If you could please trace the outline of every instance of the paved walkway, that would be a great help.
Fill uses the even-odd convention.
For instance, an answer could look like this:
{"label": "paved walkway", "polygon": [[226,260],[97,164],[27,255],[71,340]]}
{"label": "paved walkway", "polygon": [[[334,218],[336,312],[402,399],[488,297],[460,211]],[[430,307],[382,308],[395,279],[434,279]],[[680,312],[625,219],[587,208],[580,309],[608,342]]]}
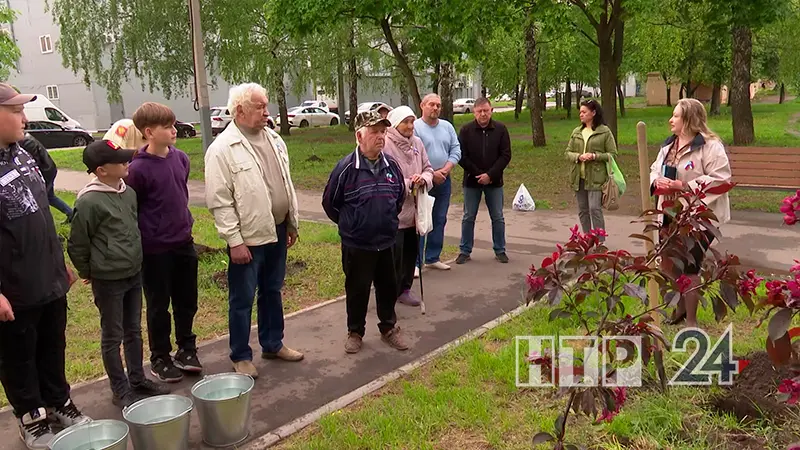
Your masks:
{"label": "paved walkway", "polygon": [[[488,217],[483,206],[476,225],[477,242],[472,261],[447,272],[433,271],[424,275],[428,314],[421,315],[418,309],[397,305],[399,324],[407,333],[412,349],[406,352],[395,352],[380,341],[376,326],[374,309],[370,310],[364,349],[358,355],[344,355],[343,344],[346,332],[344,302],[336,302],[286,320],[285,343],[306,353],[306,359],[299,363],[255,360],[261,374],[253,392],[251,440],[312,411],[406,364],[515,308],[522,300],[523,276],[531,263],[539,264],[542,257],[553,251],[555,244],[569,238],[568,228],[577,222],[575,213],[547,211],[527,213],[506,211],[506,226],[510,264],[500,264],[493,260]],[[726,237],[720,246],[740,255],[746,264],[773,271],[784,270],[798,253],[798,232],[782,226],[778,215],[739,213],[724,229]],[[120,411],[111,404],[107,381],[103,380],[78,387],[73,391],[73,399],[88,414],[96,418],[121,418]],[[644,249],[637,241],[633,245],[627,235],[642,230],[632,217],[608,215],[609,246],[627,248],[632,251]],[[200,348],[200,355],[209,373],[231,371],[226,339],[206,343]],[[303,219],[325,220],[318,193],[298,193]],[[22,449],[10,412],[0,413],[0,442],[6,442],[3,448]],[[59,171],[56,189],[77,190],[85,184],[87,175],[75,172]],[[460,233],[460,206],[452,205],[446,232],[449,240],[457,243]],[[195,411],[192,420],[190,449],[205,449],[200,436],[199,421]],[[192,203],[202,205],[202,183],[191,182]],[[186,395],[196,379],[189,378],[174,388],[176,393]],[[259,350],[253,333],[253,349]]]}

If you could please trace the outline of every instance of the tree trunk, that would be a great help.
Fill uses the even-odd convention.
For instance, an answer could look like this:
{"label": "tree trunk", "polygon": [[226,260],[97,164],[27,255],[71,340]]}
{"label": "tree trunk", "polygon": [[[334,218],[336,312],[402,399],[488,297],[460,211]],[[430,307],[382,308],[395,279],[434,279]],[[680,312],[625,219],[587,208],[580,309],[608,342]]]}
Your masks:
{"label": "tree trunk", "polygon": [[518,120],[522,110],[524,99],[525,99],[526,85],[520,82],[518,89],[518,93],[515,99],[515,120]]}
{"label": "tree trunk", "polygon": [[288,119],[288,109],[286,99],[286,93],[284,83],[284,73],[281,69],[281,67],[277,67],[272,72],[272,84],[277,98],[279,111],[280,123],[280,129],[279,131],[282,136],[290,136],[290,127]]}
{"label": "tree trunk", "polygon": [[751,65],[752,61],[752,30],[746,26],[735,26],[733,30],[732,57],[732,84],[730,92],[731,100],[731,109],[733,133],[733,140],[735,145],[746,145],[754,142],[754,126],[750,98]]}
{"label": "tree trunk", "polygon": [[384,17],[379,23],[388,44],[396,60],[398,66],[404,76],[414,104],[412,107],[417,114],[421,116],[421,98],[415,76],[409,65],[406,57],[400,50],[397,43],[394,38],[391,26],[389,22],[388,17]]}
{"label": "tree trunk", "polygon": [[714,82],[712,89],[712,94],[710,108],[710,116],[720,116],[721,94],[721,82]]}
{"label": "tree trunk", "polygon": [[582,101],[583,83],[579,82],[580,83],[576,83],[575,99],[576,109],[579,109],[580,102]]}
{"label": "tree trunk", "polygon": [[668,106],[672,106],[671,103],[671,84],[667,76],[663,73],[661,73],[662,79],[664,80],[666,88],[666,105]]}
{"label": "tree trunk", "polygon": [[542,107],[542,111],[545,111],[546,109],[546,105],[547,101],[546,92],[544,91],[543,90],[540,94],[540,99]]}
{"label": "tree trunk", "polygon": [[407,85],[406,86],[405,80],[401,80],[399,87],[400,97],[400,101],[401,105],[408,105],[409,99],[409,95]]}
{"label": "tree trunk", "polygon": [[541,147],[546,145],[546,140],[544,130],[542,107],[538,93],[538,56],[536,28],[532,12],[528,12],[525,34],[525,46],[527,85],[527,105],[530,112],[532,131],[532,139],[534,147]]}
{"label": "tree trunk", "polygon": [[564,103],[564,107],[567,113],[567,118],[571,118],[572,102],[573,93],[571,87],[571,82],[568,77],[565,84]]}
{"label": "tree trunk", "polygon": [[615,138],[617,137],[617,92],[616,90],[618,69],[613,60],[613,48],[610,41],[605,42],[600,40],[600,75],[601,101],[605,117],[607,124]]}
{"label": "tree trunk", "polygon": [[785,96],[786,98],[785,91],[785,84],[783,83],[780,84],[779,97],[779,104],[783,104],[785,101]]}
{"label": "tree trunk", "polygon": [[486,85],[484,84],[483,83],[481,90],[481,96],[485,98],[488,98],[488,90]]}
{"label": "tree trunk", "polygon": [[355,131],[355,117],[357,113],[358,103],[358,76],[355,52],[355,30],[354,26],[351,30],[349,44],[350,58],[348,64],[349,77],[350,85],[349,100],[350,118],[348,126],[350,131]]}
{"label": "tree trunk", "polygon": [[617,87],[616,85],[617,94],[619,105],[620,115],[621,117],[625,117],[625,97],[622,88],[621,82],[617,80]]}
{"label": "tree trunk", "polygon": [[345,92],[344,83],[344,65],[341,56],[341,52],[339,52],[340,57],[337,62],[337,111],[339,118],[339,124],[343,126],[346,124],[344,117],[346,109],[345,104],[346,106],[344,90]]}
{"label": "tree trunk", "polygon": [[434,72],[432,80],[431,89],[433,93],[439,94],[439,90],[441,78],[441,63],[439,60],[434,66]]}
{"label": "tree trunk", "polygon": [[555,109],[560,109],[562,104],[562,95],[563,95],[560,91],[556,91],[555,96]]}
{"label": "tree trunk", "polygon": [[453,63],[447,62],[441,63],[440,84],[440,89],[442,108],[441,118],[453,124],[453,80],[454,70]]}

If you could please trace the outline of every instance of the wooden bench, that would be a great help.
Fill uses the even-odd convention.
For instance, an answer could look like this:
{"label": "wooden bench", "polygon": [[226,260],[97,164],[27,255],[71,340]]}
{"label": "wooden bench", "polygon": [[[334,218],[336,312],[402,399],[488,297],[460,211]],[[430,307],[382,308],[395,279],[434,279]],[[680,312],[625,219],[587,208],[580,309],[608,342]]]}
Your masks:
{"label": "wooden bench", "polygon": [[760,147],[727,147],[732,173],[733,181],[742,187],[753,188],[788,190],[800,189],[800,148]]}

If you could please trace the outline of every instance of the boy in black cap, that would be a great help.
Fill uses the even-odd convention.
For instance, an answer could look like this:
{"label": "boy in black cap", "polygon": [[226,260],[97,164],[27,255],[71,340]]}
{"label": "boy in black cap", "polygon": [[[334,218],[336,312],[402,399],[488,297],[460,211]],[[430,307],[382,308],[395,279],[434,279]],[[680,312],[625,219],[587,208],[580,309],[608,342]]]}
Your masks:
{"label": "boy in black cap", "polygon": [[[121,149],[112,141],[100,140],[89,144],[83,151],[83,161],[89,172],[97,176],[78,193],[67,252],[85,284],[91,283],[96,306],[100,312],[102,360],[113,392],[113,403],[124,408],[144,397],[168,393],[165,388],[145,378],[143,367],[143,345],[141,333],[142,294],[141,267],[143,257],[140,234],[137,221],[137,202],[135,190],[127,188],[123,180],[128,174],[128,164],[136,151]],[[123,367],[119,347],[124,342],[127,376]]]}

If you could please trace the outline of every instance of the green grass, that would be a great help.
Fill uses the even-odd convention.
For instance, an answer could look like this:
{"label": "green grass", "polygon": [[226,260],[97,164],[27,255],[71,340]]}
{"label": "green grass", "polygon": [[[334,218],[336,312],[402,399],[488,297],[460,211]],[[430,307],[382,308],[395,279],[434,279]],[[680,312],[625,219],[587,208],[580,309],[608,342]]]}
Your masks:
{"label": "green grass", "polygon": [[[513,157],[504,177],[507,186],[506,201],[509,205],[518,186],[524,183],[538,204],[556,209],[575,208],[575,200],[568,181],[570,168],[563,155],[569,135],[577,123],[577,112],[568,120],[564,111],[550,109],[545,114],[546,147],[534,148],[530,136],[530,120],[526,110],[516,122],[512,112],[496,113],[495,118],[507,124],[512,138]],[[323,127],[304,129],[293,129],[290,136],[285,137],[290,154],[293,180],[297,188],[320,192],[326,183],[331,169],[339,159],[355,148],[354,136],[344,127]],[[636,147],[636,124],[643,120],[648,126],[647,139],[651,161],[655,159],[657,147],[669,133],[667,122],[673,111],[670,107],[629,108],[627,117],[619,119],[619,162],[628,182],[629,190],[623,198],[620,212],[634,214],[640,210],[638,161]],[[753,109],[757,140],[756,145],[800,147],[800,139],[786,132],[789,120],[794,114],[800,114],[800,100],[782,104],[754,104]],[[786,193],[773,191],[736,189],[731,193],[733,208],[775,212]],[[191,179],[202,180],[204,168],[201,142],[200,138],[181,139],[177,145],[188,154],[192,162]],[[83,170],[81,150],[66,150],[51,153],[58,166],[66,169]],[[721,116],[710,118],[710,126],[726,142],[732,142],[730,109],[723,106]],[[462,169],[454,169],[453,202],[462,201],[461,189]],[[454,120],[457,127],[472,119],[472,115],[458,114]]]}
{"label": "green grass", "polygon": [[[515,383],[515,335],[569,335],[578,331],[568,319],[548,320],[549,308],[533,308],[480,338],[463,344],[428,364],[347,408],[329,415],[279,446],[280,450],[414,449],[531,449],[531,436],[540,431],[553,432],[553,421],[564,408],[565,398],[553,399],[553,391],[545,388],[516,388]],[[690,449],[737,448],[740,444],[729,441],[719,448],[708,437],[723,438],[729,434],[744,434],[770,442],[777,428],[769,423],[741,424],[732,417],[711,412],[706,405],[718,387],[672,387],[666,395],[646,387],[628,389],[628,402],[612,423],[593,426],[587,418],[571,416],[568,422],[568,440],[597,449]],[[734,355],[745,355],[752,351],[764,349],[766,327],[754,329],[754,321],[743,308],[728,319],[734,323]],[[726,325],[715,324],[712,311],[702,310],[699,319],[711,336],[719,336]],[[687,354],[666,354],[668,376],[675,372],[678,362],[687,360]],[[800,424],[795,421],[784,427],[790,432],[798,433]],[[669,340],[678,328],[666,327]]]}

